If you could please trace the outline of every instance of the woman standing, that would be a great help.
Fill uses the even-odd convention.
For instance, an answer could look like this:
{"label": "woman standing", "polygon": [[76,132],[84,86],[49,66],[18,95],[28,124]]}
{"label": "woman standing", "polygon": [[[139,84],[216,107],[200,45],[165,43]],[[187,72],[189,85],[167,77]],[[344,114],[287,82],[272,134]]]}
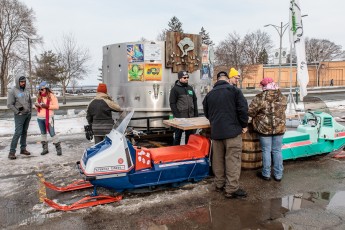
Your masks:
{"label": "woman standing", "polygon": [[257,176],[266,181],[270,180],[271,176],[271,153],[273,157],[273,169],[274,179],[277,181],[281,181],[283,174],[282,145],[283,136],[286,130],[286,117],[285,113],[287,106],[287,98],[280,92],[278,85],[274,82],[272,78],[264,78],[260,83],[263,91],[254,97],[250,105],[248,114],[253,119],[252,121],[254,129],[259,133],[259,137],[262,150],[263,164],[262,172],[258,172]]}
{"label": "woman standing", "polygon": [[55,132],[54,123],[54,110],[60,109],[57,98],[48,87],[47,83],[44,81],[39,84],[39,92],[36,101],[35,106],[37,110],[37,119],[41,134],[41,141],[43,150],[40,155],[46,155],[49,151],[48,152],[47,131],[52,138],[52,141],[56,148],[57,155],[62,155],[61,143],[58,137]]}
{"label": "woman standing", "polygon": [[99,83],[96,96],[90,103],[88,106],[87,111],[86,120],[87,118],[88,123],[92,128],[94,135],[95,144],[96,144],[104,140],[105,136],[112,130],[114,123],[112,116],[112,112],[121,112],[121,107],[115,102],[112,99],[107,93],[107,86],[103,83]]}

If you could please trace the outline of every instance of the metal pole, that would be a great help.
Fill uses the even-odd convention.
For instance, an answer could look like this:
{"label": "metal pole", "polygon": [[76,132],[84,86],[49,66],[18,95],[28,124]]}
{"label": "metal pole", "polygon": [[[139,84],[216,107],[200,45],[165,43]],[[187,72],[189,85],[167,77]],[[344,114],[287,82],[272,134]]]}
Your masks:
{"label": "metal pole", "polygon": [[319,74],[320,62],[318,62],[316,73],[317,78],[317,82],[316,83],[318,88],[320,86],[319,81]]}
{"label": "metal pole", "polygon": [[280,35],[280,41],[279,56],[279,71],[278,80],[278,84],[280,87],[281,77],[281,58],[282,48],[282,44],[283,30],[282,32],[283,26],[283,22],[281,22],[279,37]]}
{"label": "metal pole", "polygon": [[289,98],[289,114],[292,114],[292,102],[293,104],[292,97],[293,97],[292,92],[292,45],[290,41],[290,83]]}
{"label": "metal pole", "polygon": [[31,96],[33,96],[33,86],[32,77],[31,62],[30,46],[30,38],[27,38],[28,42],[28,49],[29,65],[29,74],[30,90]]}

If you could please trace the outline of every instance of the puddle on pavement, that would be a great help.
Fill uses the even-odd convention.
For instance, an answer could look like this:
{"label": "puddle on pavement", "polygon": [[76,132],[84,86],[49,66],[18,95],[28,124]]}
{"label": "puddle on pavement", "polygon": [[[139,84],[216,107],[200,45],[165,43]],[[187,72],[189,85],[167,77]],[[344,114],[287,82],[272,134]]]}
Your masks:
{"label": "puddle on pavement", "polygon": [[[338,192],[313,192],[297,194],[280,198],[255,202],[249,202],[245,200],[228,200],[212,202],[205,206],[201,207],[188,209],[177,214],[172,211],[170,215],[156,216],[154,220],[150,223],[146,223],[147,229],[199,229],[287,229],[291,229],[291,227],[281,222],[285,215],[292,211],[303,209],[318,209],[325,210],[336,209],[340,207],[345,208],[345,190]],[[139,219],[146,219],[144,215]],[[149,220],[153,218],[148,217]]]}
{"label": "puddle on pavement", "polygon": [[[270,229],[274,230],[283,229],[292,229],[292,227],[284,223],[284,217],[299,210],[321,210],[321,212],[326,212],[338,209],[345,209],[345,191],[340,191],[336,192],[311,192],[292,195],[281,198],[252,202],[245,199],[234,200],[221,197],[209,201],[191,198],[182,202],[165,203],[164,200],[160,205],[156,205],[149,207],[141,207],[140,211],[129,214],[123,210],[119,213],[114,213],[115,209],[110,212],[106,205],[102,206],[94,210],[88,209],[89,216],[75,216],[71,218],[67,216],[62,221],[60,217],[56,224],[61,227],[61,220],[64,224],[73,223],[77,220],[92,229],[93,227],[98,228],[101,221],[103,227],[110,226],[121,226],[125,229],[147,229],[151,230],[168,229]],[[21,208],[20,203],[10,203],[2,204],[0,211],[2,217],[0,227],[5,227],[18,224],[25,219],[31,220],[35,214],[27,212],[18,212]],[[35,219],[27,227],[33,227]],[[307,223],[309,219],[304,219],[299,221]],[[52,223],[47,222],[42,226]],[[42,225],[42,220],[38,224]]]}

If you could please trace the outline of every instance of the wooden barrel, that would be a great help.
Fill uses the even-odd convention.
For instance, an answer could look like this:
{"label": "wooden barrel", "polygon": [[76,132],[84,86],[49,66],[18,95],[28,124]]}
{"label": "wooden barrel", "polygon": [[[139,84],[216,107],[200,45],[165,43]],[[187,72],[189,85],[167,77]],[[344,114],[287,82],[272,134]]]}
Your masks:
{"label": "wooden barrel", "polygon": [[248,125],[248,131],[244,134],[242,134],[242,143],[243,145],[242,150],[242,154],[241,161],[242,159],[241,165],[242,169],[257,169],[262,167],[262,155],[260,143],[258,135],[254,130],[252,125],[250,122]]}

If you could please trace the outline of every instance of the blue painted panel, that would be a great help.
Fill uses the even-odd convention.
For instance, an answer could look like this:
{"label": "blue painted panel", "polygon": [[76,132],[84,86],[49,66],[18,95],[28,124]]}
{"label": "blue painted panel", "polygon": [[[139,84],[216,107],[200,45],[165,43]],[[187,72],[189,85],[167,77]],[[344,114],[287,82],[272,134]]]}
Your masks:
{"label": "blue painted panel", "polygon": [[85,163],[83,164],[86,165],[88,160],[93,156],[97,155],[96,154],[101,152],[106,149],[110,147],[112,143],[111,139],[110,139],[106,136],[104,140],[96,145],[91,147],[87,149],[85,154],[83,155],[83,159],[81,160]]}

